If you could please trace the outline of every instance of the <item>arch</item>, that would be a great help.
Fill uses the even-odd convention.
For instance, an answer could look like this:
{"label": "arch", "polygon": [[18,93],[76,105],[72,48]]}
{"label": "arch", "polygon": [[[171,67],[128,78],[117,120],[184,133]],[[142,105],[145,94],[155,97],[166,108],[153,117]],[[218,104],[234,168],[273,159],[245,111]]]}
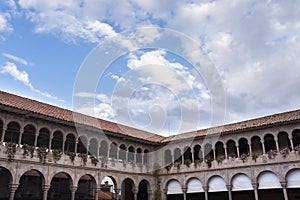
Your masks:
{"label": "arch", "polygon": [[95,199],[94,196],[94,191],[97,187],[96,181],[94,177],[93,176],[89,174],[84,174],[86,175],[81,176],[79,180],[78,180],[76,193],[75,194],[75,199]]}
{"label": "arch", "polygon": [[223,143],[220,141],[218,141],[215,145],[216,159],[219,160],[224,160],[225,158],[225,151]]}
{"label": "arch", "polygon": [[248,140],[245,138],[240,138],[239,141],[239,155],[245,154],[249,154],[249,147]]}
{"label": "arch", "polygon": [[107,157],[108,155],[108,143],[104,140],[102,141],[101,141],[100,145],[99,154],[100,156]]}
{"label": "arch", "polygon": [[282,188],[279,177],[274,173],[270,171],[264,171],[260,173],[257,179],[258,181],[259,186],[258,189],[271,189]]}
{"label": "arch", "polygon": [[254,189],[252,185],[252,181],[251,180],[246,174],[241,173],[239,174],[234,175],[231,181],[232,185],[232,191],[239,191],[252,190]]}
{"label": "arch", "polygon": [[274,136],[273,135],[269,133],[270,134],[266,134],[264,137],[264,141],[265,151],[267,152],[271,150],[276,150],[276,144],[274,138]]}
{"label": "arch", "polygon": [[209,179],[208,184],[209,188],[209,192],[221,192],[228,191],[227,189],[225,180],[220,176],[213,176]]}
{"label": "arch", "polygon": [[175,148],[174,153],[174,159],[173,157],[174,163],[182,163],[182,157],[181,150],[179,148]]}
{"label": "arch", "polygon": [[73,181],[71,177],[68,173],[64,172],[58,172],[52,177],[51,182],[51,186],[48,192],[48,200],[67,199],[71,199],[71,191],[70,189],[72,185],[73,187]]}
{"label": "arch", "polygon": [[40,147],[47,147],[48,149],[49,145],[50,137],[50,133],[49,129],[45,128],[41,128],[39,131],[39,134],[37,140],[37,146]]}
{"label": "arch", "polygon": [[214,159],[214,156],[212,146],[210,143],[207,143],[206,145],[205,143],[204,150],[205,159]]}
{"label": "arch", "polygon": [[149,182],[146,180],[144,179],[140,181],[138,188],[137,200],[148,200],[148,194],[149,186]]}
{"label": "arch", "polygon": [[257,153],[255,154],[262,155],[263,153],[262,145],[261,141],[261,138],[258,136],[253,136],[251,139],[251,143],[252,153]]}
{"label": "arch", "polygon": [[194,148],[194,161],[196,161],[197,160],[202,162],[203,160],[203,155],[202,150],[200,145],[195,145]]}
{"label": "arch", "polygon": [[24,131],[22,135],[21,143],[22,145],[26,144],[30,146],[34,146],[35,137],[36,133],[36,129],[33,125],[29,124],[24,127]]}
{"label": "arch", "polygon": [[234,140],[228,140],[226,144],[227,148],[227,153],[228,157],[235,158],[237,157],[237,151],[236,144]]}
{"label": "arch", "polygon": [[98,156],[98,142],[96,138],[92,138],[89,143],[89,154],[92,155],[97,158]]}
{"label": "arch", "polygon": [[295,129],[294,131],[293,129],[292,136],[293,146],[295,147],[299,147],[298,146],[300,147],[300,131],[299,129]]}
{"label": "arch", "polygon": [[130,162],[134,161],[134,158],[135,150],[133,146],[130,146],[128,149],[128,157],[127,158],[128,162]]}
{"label": "arch", "polygon": [[147,149],[144,150],[143,158],[143,162],[144,164],[148,164],[149,162],[149,150]]}
{"label": "arch", "polygon": [[125,144],[121,144],[119,148],[119,158],[120,160],[124,160],[125,162],[126,158],[126,151],[127,149]]}
{"label": "arch", "polygon": [[62,150],[63,146],[63,134],[62,132],[57,130],[57,132],[56,130],[53,134],[51,145],[51,149],[57,149]]}
{"label": "arch", "polygon": [[19,137],[20,133],[20,124],[14,121],[10,122],[7,126],[7,130],[6,128],[4,139],[4,142],[13,142],[17,144],[18,144]]}
{"label": "arch", "polygon": [[122,199],[125,200],[134,200],[134,192],[135,186],[133,180],[129,178],[127,178],[123,180],[122,185],[121,191]]}
{"label": "arch", "polygon": [[165,149],[164,155],[164,159],[165,165],[168,165],[172,163],[172,157],[171,152],[168,148],[166,151]]}
{"label": "arch", "polygon": [[290,141],[288,135],[289,134],[283,131],[282,131],[280,132],[279,132],[277,136],[278,138],[278,142],[279,150],[285,149],[286,148],[290,149],[291,146]]}
{"label": "arch", "polygon": [[1,176],[0,181],[0,199],[9,199],[10,193],[9,186],[12,182],[13,179],[12,176],[11,172],[7,169],[1,166],[0,167],[0,178]]}
{"label": "arch", "polygon": [[113,142],[110,144],[109,157],[114,158],[116,159],[117,157],[117,144],[114,142]]}
{"label": "arch", "polygon": [[112,193],[115,193],[115,191],[116,193],[115,188],[117,188],[117,182],[114,177],[110,176],[105,176],[101,181],[101,188],[103,185],[107,187],[107,186],[111,186],[109,187],[109,191]]}
{"label": "arch", "polygon": [[43,174],[39,171],[34,169],[27,171],[21,176],[19,181],[19,185],[15,193],[15,199],[28,199],[26,198],[35,199],[42,199],[43,197],[43,193],[42,186],[44,185],[45,181]]}
{"label": "arch", "polygon": [[168,180],[167,187],[167,194],[181,194],[183,193],[181,184],[180,184],[178,180],[174,179],[173,179],[169,181]]}
{"label": "arch", "polygon": [[83,154],[87,154],[88,153],[87,150],[87,138],[85,136],[81,136],[78,138],[77,149],[77,153]]}
{"label": "arch", "polygon": [[187,147],[184,147],[184,154],[183,152],[184,162],[188,161],[191,162],[192,162],[192,157],[191,148],[189,146],[185,146]]}
{"label": "arch", "polygon": [[76,143],[75,136],[73,133],[68,133],[66,136],[65,144],[64,147],[64,151],[67,152],[75,152],[75,147]]}
{"label": "arch", "polygon": [[187,181],[186,185],[187,187],[187,193],[199,193],[204,192],[203,187],[203,185],[201,181],[197,178],[193,178],[195,177],[191,178]]}
{"label": "arch", "polygon": [[142,149],[141,148],[137,148],[136,155],[136,163],[142,163]]}
{"label": "arch", "polygon": [[287,186],[287,188],[300,188],[300,169],[293,169],[289,171],[286,176]]}

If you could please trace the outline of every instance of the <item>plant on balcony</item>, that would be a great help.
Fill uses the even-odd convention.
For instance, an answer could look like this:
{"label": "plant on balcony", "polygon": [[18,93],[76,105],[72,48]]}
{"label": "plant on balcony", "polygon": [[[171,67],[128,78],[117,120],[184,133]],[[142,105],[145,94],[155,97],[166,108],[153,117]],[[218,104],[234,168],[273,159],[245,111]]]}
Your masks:
{"label": "plant on balcony", "polygon": [[208,168],[211,168],[213,159],[214,158],[208,157],[205,159],[206,165],[207,163]]}
{"label": "plant on balcony", "polygon": [[52,153],[53,159],[55,163],[60,160],[61,156],[62,156],[62,152],[58,149],[54,149],[53,151],[52,149]]}
{"label": "plant on balcony", "polygon": [[218,165],[222,164],[222,163],[225,159],[225,157],[223,156],[221,156],[217,158],[217,161]]}
{"label": "plant on balcony", "polygon": [[188,167],[190,167],[191,161],[188,159],[187,158],[184,162],[184,164]]}
{"label": "plant on balcony", "polygon": [[297,152],[298,152],[299,155],[300,153],[300,145],[297,146],[293,149]]}
{"label": "plant on balcony", "polygon": [[233,161],[234,159],[235,161],[236,155],[237,154],[232,153],[234,154],[230,154],[229,157],[229,159]]}
{"label": "plant on balcony", "polygon": [[196,169],[198,165],[201,165],[199,164],[203,161],[199,159],[197,159],[194,161],[194,165]]}
{"label": "plant on balcony", "polygon": [[35,150],[34,146],[31,146],[27,144],[24,144],[22,147],[23,151],[23,155],[25,159],[30,153],[31,158],[33,158],[34,150]]}
{"label": "plant on balcony", "polygon": [[130,161],[130,163],[133,169],[134,168],[136,167],[136,165],[135,161],[131,160],[133,161]]}
{"label": "plant on balcony", "polygon": [[10,162],[14,160],[14,157],[16,153],[17,148],[16,147],[16,143],[12,142],[8,142],[6,146],[6,151],[8,159],[9,162],[10,160]]}
{"label": "plant on balcony", "polygon": [[253,153],[252,154],[252,161],[253,159],[256,163],[258,156],[259,158],[259,154],[255,152]]}
{"label": "plant on balcony", "polygon": [[174,165],[177,169],[178,170],[180,170],[181,162],[175,162]]}
{"label": "plant on balcony", "polygon": [[45,146],[41,146],[39,147],[38,147],[37,151],[39,159],[40,159],[40,162],[45,163],[46,163],[46,159],[48,152],[47,153],[47,148]]}
{"label": "plant on balcony", "polygon": [[167,165],[166,164],[165,168],[167,171],[168,173],[170,171],[172,167],[172,163],[171,163]]}
{"label": "plant on balcony", "polygon": [[75,156],[76,158],[76,153],[74,152],[70,152],[68,151],[64,153],[67,155],[68,155],[72,163],[74,164]]}
{"label": "plant on balcony", "polygon": [[269,160],[270,159],[274,159],[277,153],[277,151],[275,150],[271,150],[267,152]]}
{"label": "plant on balcony", "polygon": [[287,156],[289,153],[289,149],[287,146],[285,149],[284,147],[281,151],[280,149],[280,155],[281,153],[282,157],[287,157]]}
{"label": "plant on balcony", "polygon": [[97,165],[99,161],[96,157],[92,156],[90,156],[91,161],[94,166],[96,166]]}
{"label": "plant on balcony", "polygon": [[[101,156],[101,167],[103,168],[107,168],[107,161],[108,161],[107,157],[103,156],[102,158]],[[112,163],[114,163],[114,160],[113,162],[114,159],[112,159]],[[114,166],[114,165],[113,164],[113,166]]]}
{"label": "plant on balcony", "polygon": [[78,156],[80,157],[82,161],[84,166],[86,165],[87,161],[87,154],[85,153],[80,153]]}
{"label": "plant on balcony", "polygon": [[249,155],[247,153],[243,153],[240,157],[240,159],[242,160],[243,164],[247,159]]}

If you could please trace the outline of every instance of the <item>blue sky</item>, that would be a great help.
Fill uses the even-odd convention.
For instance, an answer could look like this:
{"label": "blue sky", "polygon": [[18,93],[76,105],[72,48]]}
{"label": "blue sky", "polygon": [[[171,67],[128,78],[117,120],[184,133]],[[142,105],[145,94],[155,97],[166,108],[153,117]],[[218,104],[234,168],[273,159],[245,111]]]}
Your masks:
{"label": "blue sky", "polygon": [[[27,97],[106,119],[126,124],[165,135],[173,134],[218,124],[234,122],[285,111],[299,109],[300,95],[300,6],[295,6],[296,2],[291,0],[283,1],[222,0],[216,1],[209,0],[195,1],[137,1],[67,0],[63,1],[57,0],[46,1],[34,0],[5,0],[0,2],[0,90]],[[115,51],[122,49],[123,54],[118,57],[110,58],[104,53],[105,47],[113,47]],[[75,86],[85,68],[91,69],[80,84],[94,83],[93,88]],[[186,39],[186,43],[178,43],[167,35],[170,33]],[[205,67],[213,65],[213,73],[219,78],[210,77]],[[111,60],[110,66],[98,66],[106,59]],[[158,48],[157,41],[170,48]],[[215,92],[217,85],[221,85],[222,91]],[[104,70],[103,74],[92,73],[100,69]],[[93,82],[91,77],[98,77],[98,81]],[[214,117],[219,118],[216,123],[212,123]],[[141,27],[152,27],[142,31]],[[200,53],[206,54],[200,59]],[[201,73],[196,73],[199,66]],[[116,46],[114,40],[118,42]]]}

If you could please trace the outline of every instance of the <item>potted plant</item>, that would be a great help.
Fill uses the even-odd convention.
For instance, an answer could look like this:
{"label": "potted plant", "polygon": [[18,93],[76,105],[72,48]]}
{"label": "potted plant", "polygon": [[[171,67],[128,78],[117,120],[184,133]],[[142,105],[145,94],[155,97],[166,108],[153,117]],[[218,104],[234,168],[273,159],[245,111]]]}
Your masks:
{"label": "potted plant", "polygon": [[221,156],[217,158],[217,161],[218,165],[222,164],[222,163],[225,158],[224,156]]}
{"label": "potted plant", "polygon": [[178,170],[180,170],[181,162],[175,162],[174,165],[177,169]]}
{"label": "potted plant", "polygon": [[166,164],[165,168],[167,171],[168,173],[170,171],[172,167],[172,163],[171,163],[167,165]]}
{"label": "potted plant", "polygon": [[16,147],[16,143],[12,142],[8,142],[6,147],[6,151],[8,159],[9,162],[10,160],[10,162],[14,160],[14,157],[16,153],[17,148]]}
{"label": "potted plant", "polygon": [[274,159],[277,153],[276,150],[271,150],[267,152],[269,160],[270,159]]}
{"label": "potted plant", "polygon": [[289,155],[289,150],[286,146],[286,148],[284,148],[281,150],[280,151],[281,156],[282,154],[282,157],[287,157],[288,153]]}
{"label": "potted plant", "polygon": [[48,153],[46,147],[42,146],[40,146],[39,148],[38,146],[37,153],[38,151],[38,156],[40,160],[40,162],[45,163],[46,162],[46,158]]}
{"label": "potted plant", "polygon": [[60,160],[62,153],[59,149],[54,149],[52,152],[53,159],[55,163],[59,160]]}
{"label": "potted plant", "polygon": [[188,167],[190,167],[191,161],[188,159],[184,161],[184,164]]}
{"label": "potted plant", "polygon": [[74,152],[70,152],[68,151],[64,153],[67,155],[68,155],[72,163],[74,164],[75,156],[76,158],[76,153]]}
{"label": "potted plant", "polygon": [[91,161],[94,166],[96,166],[99,161],[96,157],[92,156],[90,156]]}
{"label": "potted plant", "polygon": [[[105,167],[106,169],[107,165],[107,157],[103,156],[102,158],[101,156],[101,167],[104,168]],[[113,162],[112,161],[112,163],[113,163]]]}
{"label": "potted plant", "polygon": [[194,161],[194,165],[196,169],[197,168],[198,164],[199,166],[202,161],[199,159],[198,159]]}
{"label": "potted plant", "polygon": [[299,155],[300,153],[300,145],[297,146],[293,149],[297,152],[298,152]]}
{"label": "potted plant", "polygon": [[207,157],[205,161],[209,169],[210,167],[211,169],[213,159],[211,157]]}
{"label": "potted plant", "polygon": [[78,156],[80,157],[82,161],[84,166],[86,165],[87,159],[87,154],[85,153],[80,153]]}
{"label": "potted plant", "polygon": [[24,158],[25,158],[30,155],[32,159],[33,157],[33,156],[35,148],[34,147],[27,144],[25,144],[22,146],[23,152],[23,154]]}
{"label": "potted plant", "polygon": [[253,159],[256,163],[258,156],[259,158],[259,154],[255,152],[253,153],[252,154],[252,161]]}
{"label": "potted plant", "polygon": [[245,153],[243,153],[240,157],[240,158],[243,162],[244,163],[247,159],[249,155]]}

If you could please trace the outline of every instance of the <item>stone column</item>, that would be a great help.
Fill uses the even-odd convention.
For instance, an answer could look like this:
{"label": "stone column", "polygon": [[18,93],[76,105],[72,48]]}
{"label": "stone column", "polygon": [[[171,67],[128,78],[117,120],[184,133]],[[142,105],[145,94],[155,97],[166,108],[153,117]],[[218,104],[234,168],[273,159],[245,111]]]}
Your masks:
{"label": "stone column", "polygon": [[208,194],[209,186],[203,186],[203,187],[205,194],[205,200],[208,200]]}
{"label": "stone column", "polygon": [[167,189],[163,189],[162,200],[166,200],[167,198]]}
{"label": "stone column", "polygon": [[266,154],[265,147],[264,140],[262,140],[262,146],[263,154]]}
{"label": "stone column", "polygon": [[[66,137],[63,136],[62,148],[62,152],[65,153],[65,147]],[[76,149],[76,144],[75,147]]]}
{"label": "stone column", "polygon": [[134,200],[137,200],[138,189],[134,188],[133,190],[134,196]]}
{"label": "stone column", "polygon": [[182,188],[183,194],[183,199],[186,200],[186,196],[187,188],[183,187],[185,188]]}
{"label": "stone column", "polygon": [[1,144],[3,144],[5,136],[5,131],[6,133],[7,126],[6,125],[4,126],[3,127],[1,140]]}
{"label": "stone column", "polygon": [[216,150],[215,146],[212,148],[213,152],[213,159],[216,160]]}
{"label": "stone column", "polygon": [[121,190],[117,188],[115,189],[116,195],[116,199],[119,200],[119,194]]}
{"label": "stone column", "polygon": [[275,141],[276,147],[276,151],[279,152],[279,148],[278,139],[276,137]]}
{"label": "stone column", "polygon": [[194,152],[191,148],[192,160],[191,162],[194,163],[195,159],[194,161]]}
{"label": "stone column", "polygon": [[240,156],[239,147],[238,145],[236,146],[237,150],[237,158],[241,157]]}
{"label": "stone column", "polygon": [[18,142],[18,146],[20,146],[22,138],[23,132],[24,134],[24,129],[22,129],[24,128],[20,129],[20,132]]}
{"label": "stone column", "polygon": [[96,188],[94,191],[95,196],[95,200],[98,200],[98,192],[101,190]]}
{"label": "stone column", "polygon": [[228,190],[228,199],[231,200],[232,200],[232,185],[226,185]]}
{"label": "stone column", "polygon": [[289,138],[291,146],[292,152],[294,151],[294,146],[293,142],[292,138],[293,140],[292,136],[289,136]]}
{"label": "stone column", "polygon": [[253,182],[252,185],[254,189],[255,200],[258,200],[258,184],[255,182]]}
{"label": "stone column", "polygon": [[206,149],[203,149],[202,154],[202,159],[205,160],[205,151],[204,150]]}
{"label": "stone column", "polygon": [[10,187],[10,196],[9,200],[14,200],[15,191],[17,190],[18,186],[18,184],[11,184]]}
{"label": "stone column", "polygon": [[75,193],[77,189],[77,186],[71,186],[70,191],[71,189],[71,200],[75,200]]}
{"label": "stone column", "polygon": [[152,190],[148,190],[147,193],[148,191],[148,200],[152,200],[153,199],[152,196]]}
{"label": "stone column", "polygon": [[51,186],[49,185],[43,185],[42,189],[43,191],[43,200],[47,200],[48,190],[49,190]]}
{"label": "stone column", "polygon": [[228,145],[224,145],[225,159],[228,159],[227,146]]}
{"label": "stone column", "polygon": [[249,155],[252,156],[252,147],[251,143],[247,144],[249,145]]}
{"label": "stone column", "polygon": [[75,146],[74,153],[77,154],[78,142],[78,140],[75,141]]}
{"label": "stone column", "polygon": [[50,135],[49,142],[48,150],[49,149],[50,150],[52,145],[53,133]]}
{"label": "stone column", "polygon": [[35,135],[34,147],[36,147],[37,146],[37,142],[39,134],[38,130]]}
{"label": "stone column", "polygon": [[283,190],[284,198],[286,200],[288,200],[287,190],[286,189],[287,183],[284,181],[282,181],[280,182]]}

